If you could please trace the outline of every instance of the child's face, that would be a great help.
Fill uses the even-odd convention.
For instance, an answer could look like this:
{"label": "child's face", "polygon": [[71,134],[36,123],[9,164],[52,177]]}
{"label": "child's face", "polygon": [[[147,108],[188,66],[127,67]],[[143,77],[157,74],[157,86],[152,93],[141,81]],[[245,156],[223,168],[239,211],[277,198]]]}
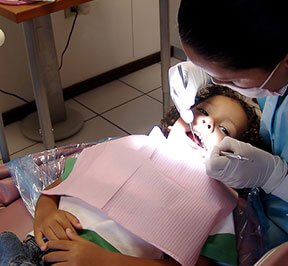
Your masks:
{"label": "child's face", "polygon": [[248,120],[245,111],[239,102],[226,96],[218,95],[205,100],[193,108],[194,118],[193,124],[194,134],[194,138],[192,135],[187,124],[180,118],[173,126],[169,135],[177,133],[178,141],[180,137],[189,142],[192,147],[197,149],[202,148],[209,151],[226,136],[228,136],[239,139],[247,128]]}

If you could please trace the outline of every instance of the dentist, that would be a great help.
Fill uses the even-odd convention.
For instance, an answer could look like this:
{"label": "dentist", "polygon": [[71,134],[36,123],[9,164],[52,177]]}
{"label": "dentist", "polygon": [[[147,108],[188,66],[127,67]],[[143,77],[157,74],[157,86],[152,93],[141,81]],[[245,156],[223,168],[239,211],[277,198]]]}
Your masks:
{"label": "dentist", "polygon": [[[288,240],[288,169],[287,165],[288,157],[288,28],[287,9],[283,1],[259,0],[182,0],[179,7],[178,22],[179,32],[183,48],[190,61],[181,63],[170,69],[170,90],[172,98],[183,119],[188,123],[193,122],[193,115],[190,108],[193,104],[197,89],[209,80],[214,83],[227,86],[251,98],[257,98],[262,114],[260,133],[266,145],[270,146],[270,152],[264,151],[245,143],[226,137],[212,152],[206,164],[206,170],[209,175],[234,188],[256,188],[253,192],[257,197],[258,210],[263,209],[265,213],[265,219],[261,221],[269,225],[266,232],[268,239],[266,244],[268,250]],[[249,160],[240,160],[230,159],[221,155],[220,151],[230,151],[249,158]]]}

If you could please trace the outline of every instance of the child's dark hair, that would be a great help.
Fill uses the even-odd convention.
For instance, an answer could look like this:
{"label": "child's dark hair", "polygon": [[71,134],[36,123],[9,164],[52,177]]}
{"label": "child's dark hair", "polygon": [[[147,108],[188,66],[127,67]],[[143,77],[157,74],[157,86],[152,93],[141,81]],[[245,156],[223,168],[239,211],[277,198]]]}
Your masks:
{"label": "child's dark hair", "polygon": [[[248,120],[247,130],[243,133],[239,140],[246,142],[258,147],[263,147],[262,141],[261,141],[259,132],[260,122],[260,118],[256,111],[256,107],[251,105],[247,102],[245,97],[238,93],[227,87],[215,85],[210,85],[199,90],[196,99],[196,105],[201,102],[207,99],[217,95],[222,95],[234,99],[240,103],[244,110],[247,116]],[[169,131],[168,127],[173,125],[180,116],[176,108],[174,106],[165,116],[161,121],[161,125],[160,126],[162,130],[164,135],[168,135]]]}

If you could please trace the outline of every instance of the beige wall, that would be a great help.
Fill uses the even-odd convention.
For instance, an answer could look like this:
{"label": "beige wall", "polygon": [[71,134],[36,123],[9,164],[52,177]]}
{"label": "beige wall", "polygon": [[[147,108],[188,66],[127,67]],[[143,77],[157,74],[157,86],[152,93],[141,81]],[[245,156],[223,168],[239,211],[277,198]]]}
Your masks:
{"label": "beige wall", "polygon": [[[64,63],[60,73],[63,88],[82,81],[112,69],[159,51],[160,47],[159,20],[159,0],[95,0],[88,3],[90,6],[90,11],[88,15],[79,15],[77,20],[69,47],[64,57]],[[0,27],[5,32],[6,40],[4,44],[0,49],[0,71],[1,75],[0,84],[0,88],[9,92],[14,93],[30,101],[34,99],[32,88],[22,25],[10,21],[0,16]],[[64,11],[60,11],[51,15],[55,40],[56,49],[58,54],[58,61],[66,43],[74,17],[64,18]],[[179,0],[170,0],[170,10],[171,44],[180,47],[178,39],[176,24],[176,16]],[[23,102],[13,97],[5,95],[0,92],[0,110],[3,112],[23,104]]]}
{"label": "beige wall", "polygon": [[171,0],[169,1],[170,17],[170,37],[171,45],[172,45],[180,49],[181,49],[181,45],[179,39],[177,24],[177,16],[178,8],[180,1],[181,0]]}

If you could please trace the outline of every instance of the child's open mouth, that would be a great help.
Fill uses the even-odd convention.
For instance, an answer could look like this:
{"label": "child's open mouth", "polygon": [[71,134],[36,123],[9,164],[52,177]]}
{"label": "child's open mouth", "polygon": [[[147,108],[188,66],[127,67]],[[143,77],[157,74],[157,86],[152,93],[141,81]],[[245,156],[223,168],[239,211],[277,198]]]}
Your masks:
{"label": "child's open mouth", "polygon": [[193,135],[191,131],[189,131],[185,133],[187,134],[186,135],[195,143],[200,147],[204,149],[206,149],[201,137],[198,133],[199,132],[195,132],[195,130]]}

